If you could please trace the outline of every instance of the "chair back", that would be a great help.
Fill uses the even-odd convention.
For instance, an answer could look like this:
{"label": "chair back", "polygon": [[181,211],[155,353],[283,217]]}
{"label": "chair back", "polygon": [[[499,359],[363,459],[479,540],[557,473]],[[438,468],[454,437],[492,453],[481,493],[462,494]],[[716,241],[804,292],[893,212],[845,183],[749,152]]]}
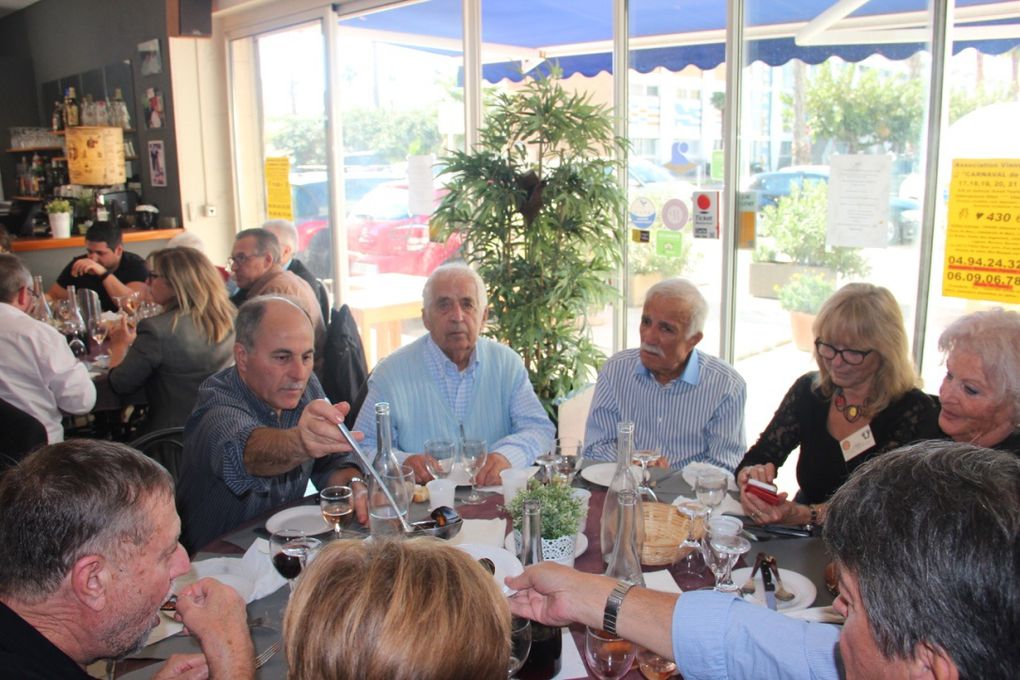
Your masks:
{"label": "chair back", "polygon": [[348,427],[353,427],[360,405],[357,398],[367,380],[368,372],[364,349],[356,322],[347,304],[343,304],[339,309],[334,309],[327,332],[322,383],[327,396],[334,403],[344,401],[351,404],[351,409],[345,421]]}
{"label": "chair back", "polygon": [[0,431],[3,435],[0,439],[0,471],[17,463],[26,455],[37,448],[48,443],[48,435],[46,429],[38,419],[3,399],[0,399]]}
{"label": "chair back", "polygon": [[183,426],[176,426],[153,431],[134,440],[129,445],[163,465],[170,473],[176,483],[179,479],[180,463],[183,452]]}

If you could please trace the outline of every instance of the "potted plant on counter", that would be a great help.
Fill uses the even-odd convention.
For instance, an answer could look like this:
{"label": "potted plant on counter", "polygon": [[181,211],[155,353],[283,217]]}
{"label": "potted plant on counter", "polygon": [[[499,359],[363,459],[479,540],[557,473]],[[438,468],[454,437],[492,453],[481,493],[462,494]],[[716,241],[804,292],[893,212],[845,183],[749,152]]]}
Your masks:
{"label": "potted plant on counter", "polygon": [[570,486],[557,482],[543,484],[533,478],[525,489],[516,494],[507,509],[511,517],[513,526],[513,545],[515,554],[520,554],[520,541],[523,519],[523,505],[526,500],[537,500],[541,505],[543,559],[572,566],[574,561],[578,525],[586,513],[585,501],[574,495]]}
{"label": "potted plant on counter", "polygon": [[823,304],[835,291],[835,283],[825,273],[815,273],[811,274],[794,274],[785,285],[778,287],[778,296],[781,307],[790,312],[791,328],[795,346],[802,351],[810,351],[814,340],[812,328],[815,317]]}
{"label": "potted plant on counter", "polygon": [[53,238],[70,238],[71,215],[72,209],[70,202],[61,198],[56,198],[46,203],[46,210]]}

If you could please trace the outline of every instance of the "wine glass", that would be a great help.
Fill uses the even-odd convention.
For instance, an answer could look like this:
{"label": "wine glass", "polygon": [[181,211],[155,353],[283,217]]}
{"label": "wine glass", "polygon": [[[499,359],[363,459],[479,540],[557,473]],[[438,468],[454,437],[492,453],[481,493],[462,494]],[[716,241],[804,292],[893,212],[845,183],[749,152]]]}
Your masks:
{"label": "wine glass", "polygon": [[527,658],[530,652],[532,638],[531,631],[531,623],[529,619],[521,617],[512,617],[511,626],[511,650],[507,678],[511,677],[520,670]]}
{"label": "wine glass", "polygon": [[636,656],[639,670],[644,677],[649,680],[667,680],[677,674],[677,668],[675,663],[669,659],[661,656],[647,649],[641,649]]}
{"label": "wine glass", "polygon": [[294,581],[321,546],[321,541],[313,537],[308,536],[301,530],[283,528],[272,534],[270,540],[270,554],[272,563],[281,576],[288,580],[292,589]]}
{"label": "wine glass", "polygon": [[487,455],[487,445],[484,440],[466,439],[461,441],[461,458],[465,472],[470,476],[471,493],[460,502],[464,504],[473,505],[481,504],[485,500],[478,492],[476,488],[476,475],[484,466]]}
{"label": "wine glass", "polygon": [[641,449],[633,451],[632,456],[632,460],[638,462],[641,467],[641,483],[638,489],[639,493],[648,495],[654,502],[658,502],[657,496],[648,484],[648,465],[661,457],[661,450],[657,447],[653,449]]}
{"label": "wine glass", "polygon": [[558,459],[556,451],[556,444],[554,441],[552,447],[536,457],[536,462],[543,466],[540,473],[542,480],[547,484],[552,482],[553,468]]}
{"label": "wine glass", "polygon": [[589,668],[594,675],[601,680],[616,680],[626,674],[630,669],[634,661],[637,649],[634,644],[617,636],[612,635],[603,630],[587,627],[585,637],[585,656]]}
{"label": "wine glass", "polygon": [[553,478],[569,486],[573,481],[579,468],[581,457],[581,442],[573,438],[560,438],[555,441],[554,451],[556,459],[553,468]]}
{"label": "wine glass", "polygon": [[456,460],[455,447],[452,441],[439,439],[428,439],[424,445],[425,464],[429,473],[436,479],[446,479],[450,473]]}
{"label": "wine glass", "polygon": [[702,470],[697,474],[695,488],[695,492],[698,500],[708,507],[708,516],[711,517],[714,509],[721,504],[727,491],[728,479],[727,475],[721,470]]}
{"label": "wine glass", "polygon": [[322,489],[319,494],[321,512],[325,521],[332,525],[337,539],[342,538],[342,522],[352,513],[352,489],[348,486],[331,486]]}
{"label": "wine glass", "polygon": [[109,325],[102,319],[96,316],[89,324],[89,334],[92,340],[95,344],[96,359],[100,360],[108,357],[108,355],[101,354],[102,346],[109,332]]}
{"label": "wine glass", "polygon": [[685,500],[675,506],[678,512],[688,519],[687,532],[684,539],[678,546],[678,553],[680,565],[678,569],[679,574],[689,576],[699,576],[703,569],[704,564],[700,570],[695,563],[700,555],[700,542],[694,539],[693,531],[696,521],[700,519],[702,521],[703,531],[708,529],[705,523],[709,513],[708,508],[702,503],[691,500]]}
{"label": "wine glass", "polygon": [[701,549],[706,562],[715,576],[715,591],[733,593],[738,590],[738,586],[732,581],[731,574],[732,568],[739,556],[746,553],[750,550],[750,543],[742,537],[738,536],[706,533],[701,542]]}

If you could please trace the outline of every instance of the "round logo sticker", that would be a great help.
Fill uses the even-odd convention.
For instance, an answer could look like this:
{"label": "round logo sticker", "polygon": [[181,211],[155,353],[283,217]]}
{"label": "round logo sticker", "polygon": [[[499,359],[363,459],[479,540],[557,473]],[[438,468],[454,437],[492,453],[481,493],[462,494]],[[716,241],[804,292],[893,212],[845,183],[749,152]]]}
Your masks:
{"label": "round logo sticker", "polygon": [[644,197],[638,197],[629,205],[629,217],[632,224],[639,229],[649,229],[655,221],[656,215],[655,205],[648,199]]}
{"label": "round logo sticker", "polygon": [[662,222],[668,229],[676,231],[681,229],[687,224],[689,217],[689,210],[687,205],[682,199],[673,198],[666,201],[662,210]]}

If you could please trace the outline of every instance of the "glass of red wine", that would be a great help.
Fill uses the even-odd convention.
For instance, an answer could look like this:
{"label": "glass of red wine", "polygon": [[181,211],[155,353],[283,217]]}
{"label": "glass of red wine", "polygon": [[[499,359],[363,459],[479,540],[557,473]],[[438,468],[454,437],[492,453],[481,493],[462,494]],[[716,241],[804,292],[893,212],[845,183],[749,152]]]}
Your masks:
{"label": "glass of red wine", "polygon": [[302,530],[283,528],[272,534],[270,541],[270,556],[273,564],[280,575],[287,579],[292,588],[295,580],[322,545],[320,540],[306,535]]}

